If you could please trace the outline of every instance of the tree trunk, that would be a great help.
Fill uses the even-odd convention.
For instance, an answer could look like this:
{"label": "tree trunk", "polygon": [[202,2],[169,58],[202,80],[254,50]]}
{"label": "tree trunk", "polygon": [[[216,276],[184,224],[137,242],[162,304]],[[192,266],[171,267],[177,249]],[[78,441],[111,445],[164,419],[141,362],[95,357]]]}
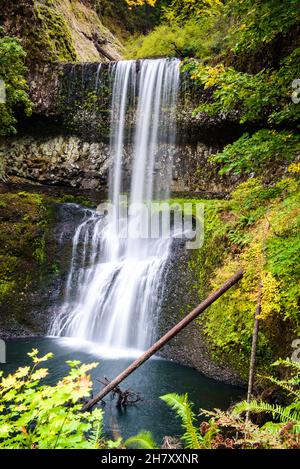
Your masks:
{"label": "tree trunk", "polygon": [[[257,344],[258,340],[259,322],[258,316],[260,315],[261,309],[262,284],[262,282],[260,278],[258,289],[258,296],[253,330],[252,345],[250,362],[249,373],[248,385],[247,396],[247,403],[250,403],[253,389],[254,375],[256,359]],[[249,410],[246,414],[246,419],[249,419]]]}
{"label": "tree trunk", "polygon": [[[258,340],[259,322],[258,318],[261,312],[262,288],[262,278],[260,277],[258,288],[258,295],[254,321],[252,342],[251,355],[250,362],[248,384],[247,397],[247,403],[249,404],[251,400],[253,390],[254,378],[256,359],[257,346]],[[262,250],[264,258],[262,269],[265,264],[266,237],[270,226],[268,219],[267,221],[262,241]],[[249,411],[246,412],[246,420],[250,419],[249,418]]]}

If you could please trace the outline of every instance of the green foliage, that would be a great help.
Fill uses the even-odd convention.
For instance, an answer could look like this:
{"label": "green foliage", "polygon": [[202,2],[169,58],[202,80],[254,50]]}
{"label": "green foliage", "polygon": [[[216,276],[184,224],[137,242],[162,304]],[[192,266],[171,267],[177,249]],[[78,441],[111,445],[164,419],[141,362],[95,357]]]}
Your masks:
{"label": "green foliage", "polygon": [[[231,0],[227,1],[213,0],[172,0],[161,15],[161,26],[145,37],[138,39],[134,46],[129,46],[129,52],[134,58],[136,53],[141,57],[149,55],[149,51],[152,47],[151,56],[159,56],[163,50],[165,55],[169,55],[169,51],[173,49],[173,54],[177,55],[176,49],[181,51],[187,56],[189,51],[203,61],[208,56],[213,57],[216,53],[216,45],[223,54],[227,56],[231,49],[234,53],[255,52],[261,47],[270,43],[280,36],[285,36],[300,20],[299,8],[300,4],[299,0],[291,0],[287,3],[280,0],[268,0],[253,4],[252,0]],[[183,48],[184,39],[187,35],[187,28],[190,32],[189,41],[195,46],[190,50],[188,41]],[[206,53],[203,57],[203,48],[198,40],[199,35],[205,43],[209,45],[208,50],[204,48]],[[190,22],[197,23],[200,27],[191,29]],[[159,31],[166,33],[166,38],[159,38]],[[181,42],[181,48],[177,45]],[[210,54],[206,55],[209,50]]]}
{"label": "green foliage", "polygon": [[211,441],[210,448],[214,449],[299,449],[299,440],[298,436],[294,431],[294,426],[292,422],[285,424],[277,423],[270,421],[262,426],[252,423],[251,421],[237,415],[230,411],[225,412],[218,409],[211,411],[202,410],[201,413],[208,418],[210,418],[209,422],[204,422],[202,427],[204,432],[210,432],[212,428],[217,428],[217,435]]}
{"label": "green foliage", "polygon": [[[268,47],[272,51],[272,44],[293,33],[300,19],[300,0],[293,0],[287,3],[277,0],[269,0],[255,4],[250,0],[208,1],[174,0],[165,9],[161,24],[149,35],[136,38],[128,44],[128,57],[171,56],[188,57],[193,56],[201,60],[187,60],[181,70],[188,72],[192,79],[208,92],[201,95],[201,101],[194,114],[204,113],[208,116],[226,116],[243,124],[248,123],[266,127],[252,134],[247,133],[227,147],[219,154],[211,159],[221,165],[221,174],[229,171],[240,174],[257,174],[267,167],[293,162],[299,152],[299,138],[300,106],[292,101],[292,81],[300,77],[300,47],[281,48],[278,61],[270,59],[270,66],[265,68],[259,63],[253,69],[261,71],[255,73],[245,72],[254,67],[248,67],[246,63],[252,60],[248,53],[253,54]],[[298,34],[296,28],[294,34]]]}
{"label": "green foliage", "polygon": [[[262,413],[271,414],[274,420],[278,420],[282,423],[289,423],[289,422],[293,424],[296,432],[300,432],[300,411],[294,411],[295,405],[284,407],[277,404],[271,404],[254,400],[249,403],[244,401],[235,406],[234,413],[240,414],[248,411],[252,413]],[[299,401],[297,405],[299,408]]]}
{"label": "green foliage", "polygon": [[169,0],[157,0],[154,8],[148,3],[132,5],[128,9],[128,3],[124,0],[114,0],[113,2],[110,0],[95,0],[95,5],[98,15],[105,26],[111,31],[118,34],[118,36],[126,37],[128,34],[135,34],[138,32],[144,34],[148,32],[160,22],[162,9],[169,3]]}
{"label": "green foliage", "polygon": [[156,1],[157,0],[125,0],[128,5],[131,6],[139,6],[143,5],[148,4],[153,7],[155,5]]}
{"label": "green foliage", "polygon": [[[258,178],[251,178],[237,187],[229,200],[213,201],[193,200],[204,203],[205,225],[204,243],[201,249],[194,252],[190,255],[189,267],[195,280],[190,287],[191,297],[195,297],[196,290],[199,299],[203,299],[243,266],[245,274],[241,282],[220,298],[199,320],[208,342],[211,353],[216,361],[238,371],[246,380],[252,341],[253,322],[256,306],[259,281],[262,277],[262,307],[257,356],[258,369],[265,371],[269,369],[271,361],[287,351],[293,338],[297,336],[299,329],[299,268],[297,264],[299,256],[299,229],[300,225],[299,196],[299,183],[296,177],[288,177],[278,183],[267,186]],[[266,223],[270,222],[270,227],[266,234]],[[296,171],[294,163],[291,167]],[[181,202],[176,199],[171,202]]]}
{"label": "green foliage", "polygon": [[253,414],[267,414],[272,416],[273,420],[282,424],[286,424],[289,423],[293,425],[293,432],[300,433],[300,364],[289,359],[284,360],[280,359],[272,365],[275,366],[280,366],[289,369],[290,374],[291,375],[284,379],[278,379],[272,376],[267,377],[271,382],[286,392],[290,403],[285,406],[270,403],[255,399],[248,403],[244,400],[233,407],[232,414],[235,415],[239,415],[246,412],[250,412]]}
{"label": "green foliage", "polygon": [[177,56],[182,57],[196,56],[207,57],[211,54],[212,49],[216,51],[220,51],[222,33],[217,30],[215,34],[210,34],[215,18],[208,17],[203,24],[195,19],[191,19],[182,25],[178,22],[175,22],[170,25],[164,24],[157,26],[150,35],[136,37],[128,40],[126,56],[129,58],[158,57],[166,56],[171,57]]}
{"label": "green foliage", "polygon": [[177,416],[181,419],[184,432],[182,439],[184,442],[186,448],[200,449],[202,439],[200,434],[198,430],[195,425],[196,420],[195,415],[192,410],[192,407],[188,400],[188,394],[180,395],[173,393],[172,394],[168,394],[161,397],[164,402],[175,411]]}
{"label": "green foliage", "polygon": [[[205,438],[202,437],[196,425],[196,417],[192,410],[192,404],[189,402],[187,394],[183,395],[179,395],[175,393],[171,393],[160,397],[176,414],[181,420],[184,432],[181,438],[185,448],[190,449],[199,449],[207,447],[208,436]],[[142,449],[156,449],[157,447],[153,439],[151,432],[147,431],[143,431],[137,435],[128,439],[125,443],[126,447],[132,447]]]}
{"label": "green foliage", "polygon": [[92,382],[87,372],[96,367],[97,363],[82,365],[77,361],[68,363],[70,367],[69,375],[59,380],[57,384],[52,386],[40,383],[47,377],[49,371],[45,368],[40,368],[40,364],[52,358],[52,354],[48,354],[43,357],[38,357],[38,351],[34,350],[29,354],[34,365],[18,368],[16,372],[5,377],[2,376],[0,383],[0,448],[25,449],[98,448],[101,444],[101,434],[103,415],[102,410],[96,409],[92,412],[82,412],[82,399],[89,397],[91,392]]}
{"label": "green foliage", "polygon": [[230,34],[235,43],[234,50],[236,52],[253,50],[257,50],[261,46],[269,43],[280,34],[284,36],[300,19],[300,4],[299,0],[289,0],[287,3],[280,0],[267,0],[256,2],[255,3],[251,0],[230,0],[226,2],[225,14],[229,15],[233,18]]}
{"label": "green foliage", "polygon": [[300,49],[296,48],[291,54],[282,60],[278,70],[264,69],[256,74],[244,73],[236,70],[232,67],[225,67],[222,62],[214,66],[202,65],[193,60],[185,65],[184,69],[189,71],[193,80],[204,86],[204,88],[212,90],[212,98],[198,107],[195,112],[203,112],[212,116],[221,113],[237,112],[241,123],[267,120],[268,124],[297,123],[300,118],[299,106],[291,101],[292,89],[292,81],[300,75]]}
{"label": "green foliage", "polygon": [[256,174],[260,174],[261,170],[269,163],[282,162],[288,163],[293,161],[296,154],[300,152],[300,137],[288,131],[283,131],[279,132],[274,130],[261,129],[252,135],[246,133],[232,144],[227,145],[222,152],[211,156],[211,161],[221,164],[220,175],[228,172],[248,174],[252,173]]}
{"label": "green foliage", "polygon": [[[272,376],[266,377],[273,383],[280,387],[288,396],[289,401],[286,406],[253,400],[248,404],[244,401],[237,404],[230,410],[225,412],[218,409],[211,411],[201,410],[202,416],[208,417],[210,421],[203,421],[199,429],[191,410],[192,404],[188,401],[187,396],[179,396],[175,394],[171,394],[161,397],[176,413],[182,419],[182,423],[185,433],[182,439],[186,447],[194,449],[242,449],[257,448],[274,449],[299,448],[300,418],[300,395],[299,391],[300,377],[300,364],[287,359],[277,361],[273,365],[282,367],[285,372],[291,372],[287,378],[279,380]],[[243,416],[248,409],[253,413],[264,413],[273,418],[259,426]]]}
{"label": "green foliage", "polygon": [[142,431],[144,432],[140,432],[138,435],[128,438],[125,442],[125,446],[130,448],[132,447],[138,449],[156,449],[157,447],[155,442],[152,436],[151,432],[146,431]]}
{"label": "green foliage", "polygon": [[[300,418],[300,394],[299,390],[300,378],[300,364],[287,359],[275,362],[272,366],[281,366],[285,372],[289,371],[289,376],[280,380],[272,376],[266,378],[287,393],[287,405],[285,406],[256,400],[252,400],[248,405],[245,401],[238,403],[230,410],[224,412],[219,409],[209,410],[201,409],[200,415],[210,420],[202,422],[200,426],[196,423],[195,416],[191,409],[193,405],[189,401],[187,395],[169,394],[161,397],[176,413],[181,420],[184,433],[181,439],[185,448],[194,449],[276,449],[299,448]],[[127,441],[137,442],[140,448],[151,449],[155,448],[151,435],[146,431],[135,437],[131,438]],[[244,415],[248,410],[253,414],[265,414],[273,419],[259,425],[254,423]]]}
{"label": "green foliage", "polygon": [[180,22],[184,22],[188,20],[192,17],[196,18],[202,15],[212,16],[214,14],[218,12],[223,5],[223,2],[219,0],[197,0],[199,1],[191,0],[172,0],[169,6],[165,10],[164,18],[170,22],[175,21]]}
{"label": "green foliage", "polygon": [[216,53],[220,52],[224,35],[224,29],[226,29],[226,22],[220,14],[222,3],[217,0],[198,2],[194,2],[189,0],[179,1],[175,0],[165,10],[162,23],[153,30],[150,34],[136,37],[128,40],[127,47],[127,58],[134,58],[172,56],[187,57],[191,56],[204,58],[209,57],[212,53]]}
{"label": "green foliage", "polygon": [[25,53],[18,39],[10,37],[0,37],[0,80],[3,80],[6,91],[6,103],[0,103],[0,136],[16,133],[16,127],[15,126],[17,122],[15,115],[15,111],[17,106],[21,107],[24,111],[26,115],[30,115],[32,108],[32,104],[30,101],[27,93],[28,89],[27,83],[25,78],[26,70],[24,63],[25,57]]}

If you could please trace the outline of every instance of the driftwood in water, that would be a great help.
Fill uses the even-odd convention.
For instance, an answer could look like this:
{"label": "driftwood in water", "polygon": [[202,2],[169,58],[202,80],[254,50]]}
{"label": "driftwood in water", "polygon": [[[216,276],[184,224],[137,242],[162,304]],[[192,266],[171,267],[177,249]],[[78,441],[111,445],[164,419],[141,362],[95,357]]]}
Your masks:
{"label": "driftwood in water", "polygon": [[243,276],[243,270],[240,270],[222,285],[219,289],[214,292],[205,300],[161,338],[126,369],[112,381],[93,398],[83,406],[83,411],[86,411],[90,409],[98,402],[102,399],[125,379],[165,345],[175,336],[196,318],[213,303],[235,284],[240,281]]}
{"label": "driftwood in water", "polygon": [[[117,397],[117,407],[125,407],[129,405],[132,405],[142,400],[140,394],[130,390],[131,389],[125,389],[123,392],[119,386],[117,386],[112,390],[112,394],[113,400],[116,395]],[[107,386],[110,384],[110,380],[108,380],[105,376],[103,380],[98,380],[99,382],[105,386]]]}

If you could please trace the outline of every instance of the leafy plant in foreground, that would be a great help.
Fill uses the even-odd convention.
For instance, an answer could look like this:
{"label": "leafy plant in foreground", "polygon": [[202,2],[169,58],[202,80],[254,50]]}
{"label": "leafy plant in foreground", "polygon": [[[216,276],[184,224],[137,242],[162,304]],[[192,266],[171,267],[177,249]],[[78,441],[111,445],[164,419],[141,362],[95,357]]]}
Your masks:
{"label": "leafy plant in foreground", "polygon": [[102,409],[96,409],[91,412],[82,412],[82,399],[89,397],[91,392],[92,384],[88,371],[96,367],[98,363],[82,364],[78,361],[69,361],[70,371],[68,375],[61,379],[53,386],[41,384],[42,380],[48,376],[48,369],[39,367],[42,363],[53,357],[51,353],[38,358],[38,352],[35,348],[29,355],[34,365],[17,368],[16,372],[5,377],[0,372],[0,448],[19,449],[49,449],[72,448],[84,448],[89,449],[105,447],[106,443],[102,439],[102,431],[103,413]]}
{"label": "leafy plant in foreground", "polygon": [[181,419],[184,432],[182,439],[184,442],[186,448],[191,448],[198,449],[201,447],[202,439],[200,435],[199,431],[195,425],[196,417],[192,410],[192,406],[188,399],[188,394],[182,395],[181,396],[175,393],[171,393],[161,397],[164,402],[176,412],[177,416]]}
{"label": "leafy plant in foreground", "polygon": [[156,449],[157,447],[152,435],[152,433],[148,431],[143,431],[138,434],[138,435],[131,437],[126,440],[125,445],[129,447],[133,447],[137,449]]}

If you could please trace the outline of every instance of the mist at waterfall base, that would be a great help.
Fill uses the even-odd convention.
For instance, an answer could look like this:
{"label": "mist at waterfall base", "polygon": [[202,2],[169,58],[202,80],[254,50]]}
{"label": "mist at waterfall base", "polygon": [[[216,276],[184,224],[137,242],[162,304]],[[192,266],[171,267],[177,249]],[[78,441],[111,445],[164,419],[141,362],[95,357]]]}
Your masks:
{"label": "mist at waterfall base", "polygon": [[[197,415],[200,408],[211,409],[216,407],[225,409],[242,397],[244,393],[243,389],[210,379],[193,369],[159,358],[154,358],[144,364],[122,383],[121,389],[129,389],[140,393],[142,400],[134,405],[119,410],[116,406],[116,400],[111,401],[111,394],[105,398],[104,435],[110,438],[119,433],[123,439],[135,435],[142,430],[148,430],[152,432],[159,445],[165,435],[177,436],[182,434],[180,420],[175,415],[159,397],[167,393],[176,392],[180,394],[188,393],[191,401],[195,403],[194,410]],[[28,338],[7,341],[7,363],[0,365],[5,374],[12,371],[18,366],[30,365],[31,361],[27,355],[33,348],[37,348],[41,356],[49,352],[54,352],[54,358],[42,365],[50,370],[46,383],[55,384],[70,371],[65,361],[79,359],[82,363],[99,362],[98,367],[91,372],[94,385],[94,392],[98,391],[102,385],[96,380],[105,377],[112,379],[127,367],[132,359],[126,357],[115,359],[103,358],[101,351],[98,355],[91,344],[76,344],[69,339],[61,338]]]}

